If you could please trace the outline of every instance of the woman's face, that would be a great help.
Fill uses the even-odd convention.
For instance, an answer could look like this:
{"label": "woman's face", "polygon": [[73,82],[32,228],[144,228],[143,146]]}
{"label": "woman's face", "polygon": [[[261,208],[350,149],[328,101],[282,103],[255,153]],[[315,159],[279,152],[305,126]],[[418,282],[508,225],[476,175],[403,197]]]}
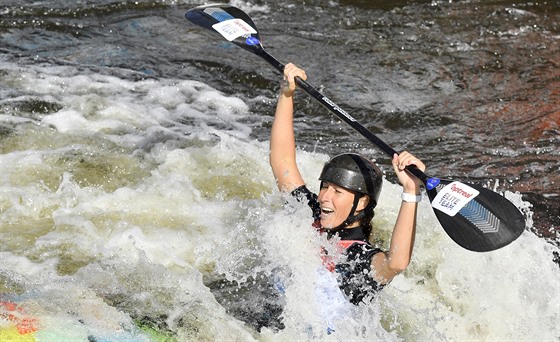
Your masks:
{"label": "woman's face", "polygon": [[[329,182],[324,181],[322,184],[318,197],[321,210],[320,221],[322,228],[329,229],[337,227],[343,223],[348,217],[352,208],[354,200],[354,192]],[[355,222],[347,227],[357,226],[359,222]],[[363,208],[360,203],[356,211],[362,210]]]}

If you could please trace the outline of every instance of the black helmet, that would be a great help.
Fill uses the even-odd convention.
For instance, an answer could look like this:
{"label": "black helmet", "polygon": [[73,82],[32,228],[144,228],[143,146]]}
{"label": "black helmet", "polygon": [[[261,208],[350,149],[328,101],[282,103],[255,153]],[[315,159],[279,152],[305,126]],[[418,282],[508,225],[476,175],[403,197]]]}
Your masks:
{"label": "black helmet", "polygon": [[318,180],[326,181],[356,192],[370,196],[370,202],[368,205],[372,210],[377,204],[382,185],[382,172],[376,164],[357,154],[348,154],[337,155],[325,164]]}

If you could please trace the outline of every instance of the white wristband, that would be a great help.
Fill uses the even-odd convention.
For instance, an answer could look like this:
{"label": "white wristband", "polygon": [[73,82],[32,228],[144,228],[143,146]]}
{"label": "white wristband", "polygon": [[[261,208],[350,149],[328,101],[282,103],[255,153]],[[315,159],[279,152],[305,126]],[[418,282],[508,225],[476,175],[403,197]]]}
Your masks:
{"label": "white wristband", "polygon": [[417,203],[421,201],[422,200],[422,196],[420,195],[414,195],[407,193],[403,192],[402,195],[402,200],[405,202],[413,202]]}

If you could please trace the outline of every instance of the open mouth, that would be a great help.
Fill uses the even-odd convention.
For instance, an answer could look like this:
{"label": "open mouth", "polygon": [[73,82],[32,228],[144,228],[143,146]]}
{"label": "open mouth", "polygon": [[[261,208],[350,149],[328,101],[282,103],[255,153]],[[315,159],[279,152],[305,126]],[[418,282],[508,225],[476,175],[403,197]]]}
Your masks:
{"label": "open mouth", "polygon": [[333,209],[329,208],[322,207],[321,210],[322,215],[328,215],[333,213],[334,211]]}

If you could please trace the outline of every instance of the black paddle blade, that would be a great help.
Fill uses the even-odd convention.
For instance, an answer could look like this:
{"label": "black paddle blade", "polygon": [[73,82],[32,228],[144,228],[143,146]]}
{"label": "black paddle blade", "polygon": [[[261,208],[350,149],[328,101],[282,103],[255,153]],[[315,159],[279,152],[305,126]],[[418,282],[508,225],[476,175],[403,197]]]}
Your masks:
{"label": "black paddle blade", "polygon": [[495,192],[477,185],[460,183],[461,182],[443,180],[436,188],[427,191],[435,213],[446,233],[459,245],[469,250],[479,252],[493,251],[509,244],[518,238],[525,229],[525,220],[523,215],[515,205],[507,199]]}
{"label": "black paddle blade", "polygon": [[262,46],[259,34],[253,20],[244,12],[236,7],[225,4],[213,4],[196,7],[189,10],[185,13],[186,19],[197,25],[210,30],[221,35],[227,40],[235,44],[244,49],[254,53],[262,50]]}

